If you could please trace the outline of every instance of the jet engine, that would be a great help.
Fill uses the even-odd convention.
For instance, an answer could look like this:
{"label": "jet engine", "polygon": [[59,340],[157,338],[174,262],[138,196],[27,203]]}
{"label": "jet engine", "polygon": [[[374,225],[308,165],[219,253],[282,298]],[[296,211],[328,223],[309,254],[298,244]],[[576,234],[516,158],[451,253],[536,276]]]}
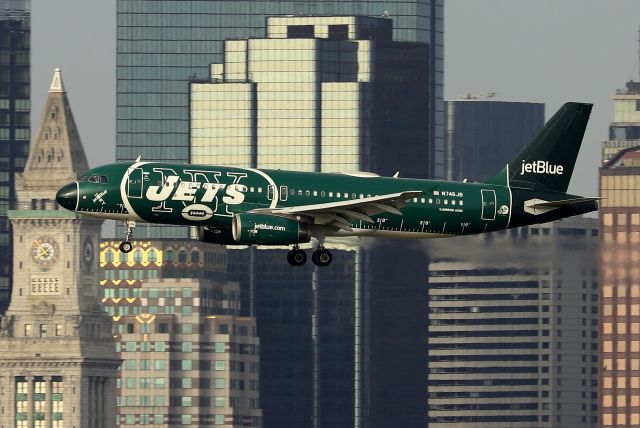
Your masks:
{"label": "jet engine", "polygon": [[310,242],[311,237],[311,229],[308,223],[302,223],[290,218],[266,214],[240,213],[234,216],[232,223],[232,235],[236,243],[244,244],[267,245],[287,245]]}
{"label": "jet engine", "polygon": [[221,228],[200,226],[198,229],[198,240],[205,243],[210,243],[222,245],[234,244],[236,243],[232,236],[231,229],[227,228]]}

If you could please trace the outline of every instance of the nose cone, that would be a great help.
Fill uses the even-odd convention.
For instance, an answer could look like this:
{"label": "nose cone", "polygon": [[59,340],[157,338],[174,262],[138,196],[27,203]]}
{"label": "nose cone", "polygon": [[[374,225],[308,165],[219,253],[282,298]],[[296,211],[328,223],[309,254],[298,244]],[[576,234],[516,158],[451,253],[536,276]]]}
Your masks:
{"label": "nose cone", "polygon": [[77,206],[78,198],[78,187],[76,182],[64,186],[57,192],[56,196],[56,200],[58,204],[68,210],[75,211]]}

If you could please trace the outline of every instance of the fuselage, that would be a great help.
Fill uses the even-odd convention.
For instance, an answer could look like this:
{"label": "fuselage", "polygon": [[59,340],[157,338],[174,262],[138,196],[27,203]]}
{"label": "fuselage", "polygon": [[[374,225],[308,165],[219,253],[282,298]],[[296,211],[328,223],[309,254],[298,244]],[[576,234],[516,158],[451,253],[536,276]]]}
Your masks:
{"label": "fuselage", "polygon": [[525,201],[544,199],[550,201],[565,199],[571,195],[490,184],[382,177],[364,173],[316,173],[276,170],[266,170],[221,166],[187,165],[147,162],[136,162],[132,164],[112,164],[92,169],[79,180],[62,189],[59,195],[66,194],[68,198],[57,198],[62,205],[81,214],[117,220],[180,225],[201,226],[225,229],[231,227],[234,215],[262,209],[270,209],[342,202],[407,191],[421,192],[421,196],[408,199],[399,208],[401,213],[383,212],[371,216],[372,222],[357,219],[352,221],[350,229],[326,230],[325,235],[359,235],[407,238],[427,238],[474,234],[538,223],[596,210],[597,202],[589,201],[558,208],[542,213],[532,213],[525,210]]}

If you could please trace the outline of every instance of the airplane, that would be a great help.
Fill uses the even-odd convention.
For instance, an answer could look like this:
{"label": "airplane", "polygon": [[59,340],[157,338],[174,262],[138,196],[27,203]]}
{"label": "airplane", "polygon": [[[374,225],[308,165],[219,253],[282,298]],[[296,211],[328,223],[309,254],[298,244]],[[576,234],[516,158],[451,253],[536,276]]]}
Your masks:
{"label": "airplane", "polygon": [[551,221],[598,210],[598,198],[583,197],[566,193],[593,104],[565,103],[523,150],[496,175],[483,182],[458,182],[390,177],[364,172],[326,173],[167,163],[141,161],[110,164],[91,169],[78,180],[62,187],[55,197],[60,206],[82,215],[124,221],[125,237],[119,248],[124,253],[131,252],[134,229],[138,222],[197,226],[199,241],[224,245],[292,246],[286,257],[292,266],[304,265],[308,257],[300,245],[313,239],[319,241],[311,259],[317,266],[328,266],[334,257],[324,246],[325,238],[332,236],[359,236],[409,238],[440,238],[484,233]]}

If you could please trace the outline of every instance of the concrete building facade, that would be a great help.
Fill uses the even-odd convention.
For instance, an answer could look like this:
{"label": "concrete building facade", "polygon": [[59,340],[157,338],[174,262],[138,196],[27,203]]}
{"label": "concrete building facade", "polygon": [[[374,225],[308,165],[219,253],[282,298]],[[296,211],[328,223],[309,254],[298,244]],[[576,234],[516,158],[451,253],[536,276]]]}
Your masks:
{"label": "concrete building facade", "polygon": [[12,238],[7,211],[13,209],[16,201],[15,184],[15,176],[24,170],[29,151],[30,127],[30,0],[5,0],[0,5],[0,313],[4,313],[8,305],[11,291],[9,286],[12,281]]}
{"label": "concrete building facade", "polygon": [[103,240],[100,245],[100,265],[104,275],[101,281],[102,301],[113,320],[116,348],[123,360],[118,381],[118,426],[151,425],[155,427],[188,426],[262,427],[262,418],[259,397],[259,360],[260,346],[254,318],[240,316],[240,284],[226,281],[227,259],[224,247],[181,240],[133,241],[133,250],[128,255],[118,251],[119,241]]}
{"label": "concrete building facade", "polygon": [[306,171],[338,172],[361,170],[392,176],[401,165],[403,175],[417,178],[430,176],[430,165],[434,164],[432,149],[428,143],[431,124],[423,119],[429,114],[429,84],[428,43],[393,42],[393,24],[390,18],[353,16],[325,17],[267,17],[266,38],[225,40],[224,63],[212,65],[212,73],[205,83],[191,83],[191,163],[218,164],[277,169],[284,168]]}
{"label": "concrete building facade", "polygon": [[529,427],[554,427],[597,426],[598,356],[597,340],[598,304],[598,273],[597,268],[598,228],[596,219],[574,218],[556,222],[461,239],[452,243],[437,242],[429,247],[434,255],[429,267],[429,326],[427,351],[429,355],[429,427]]}
{"label": "concrete building facade", "polygon": [[601,272],[600,337],[600,423],[602,427],[636,427],[640,426],[640,347],[640,291],[638,262],[640,258],[640,157],[640,83],[630,82],[614,96],[614,120],[610,127],[610,139],[602,144],[602,165],[599,171],[599,184],[602,201],[599,213],[601,236],[600,268]]}
{"label": "concrete building facade", "polygon": [[54,427],[59,428],[115,428],[116,375],[120,360],[115,352],[110,319],[103,311],[98,297],[96,247],[102,221],[78,217],[75,213],[59,210],[55,200],[56,191],[65,184],[76,179],[87,170],[87,161],[75,124],[60,72],[56,69],[43,116],[24,172],[16,177],[17,209],[9,212],[14,234],[14,283],[10,307],[0,323],[0,428]]}
{"label": "concrete building facade", "polygon": [[[423,119],[428,107],[428,43],[393,42],[392,19],[359,16],[293,17],[267,17],[267,37],[225,41],[225,63],[212,65],[209,80],[191,84],[191,162],[314,171],[344,171],[371,170],[392,176],[399,168],[403,175],[423,177],[430,175],[429,126]],[[414,268],[426,264],[423,250],[403,244],[401,253],[389,242],[363,246],[353,240],[331,240],[326,243],[336,258],[329,271],[309,266],[294,270],[282,263],[283,249],[230,249],[230,277],[241,284],[243,305],[257,320],[261,346],[261,393],[265,427],[303,426],[310,423],[315,427],[399,425],[421,427],[426,423],[426,362],[422,348],[425,342],[426,308],[424,270]],[[402,282],[393,275],[397,266],[406,266]],[[385,262],[393,257],[395,265]],[[398,337],[398,327],[405,333]]]}

